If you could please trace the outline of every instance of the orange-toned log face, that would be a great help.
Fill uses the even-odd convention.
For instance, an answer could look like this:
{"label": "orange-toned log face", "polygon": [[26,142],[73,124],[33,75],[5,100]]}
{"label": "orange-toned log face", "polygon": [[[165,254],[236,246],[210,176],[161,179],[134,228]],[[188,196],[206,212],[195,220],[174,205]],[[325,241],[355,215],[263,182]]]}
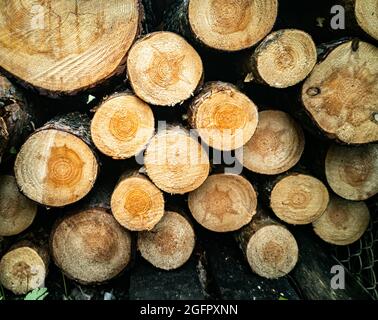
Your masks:
{"label": "orange-toned log face", "polygon": [[133,41],[137,35],[140,15],[138,0],[132,0],[89,1],[83,0],[71,1],[33,0],[10,0],[1,2],[2,8],[0,14],[0,66],[23,80],[41,88],[53,91],[73,91],[93,85],[113,74],[124,58]]}
{"label": "orange-toned log face", "polygon": [[98,108],[91,123],[91,135],[95,145],[101,152],[115,159],[124,159],[129,158],[139,153],[145,146],[154,133],[154,118],[152,110],[147,104],[130,92],[123,92],[107,98]]}
{"label": "orange-toned log face", "polygon": [[18,184],[26,196],[39,203],[49,206],[63,206],[77,201],[84,197],[92,188],[96,180],[98,167],[96,158],[90,148],[79,138],[71,134],[55,130],[45,130],[34,134],[26,141],[17,157],[15,167],[15,174]]}

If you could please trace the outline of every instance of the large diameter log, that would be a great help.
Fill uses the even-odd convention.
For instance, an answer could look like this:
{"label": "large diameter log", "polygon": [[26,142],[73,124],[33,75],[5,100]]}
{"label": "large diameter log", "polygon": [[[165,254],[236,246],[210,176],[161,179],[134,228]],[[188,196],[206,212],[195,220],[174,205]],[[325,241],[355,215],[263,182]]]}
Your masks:
{"label": "large diameter log", "polygon": [[330,186],[335,193],[344,198],[350,200],[365,200],[372,197],[378,193],[378,145],[374,144],[355,147],[342,146],[334,144],[328,150],[325,161],[325,171],[327,180]]}
{"label": "large diameter log", "polygon": [[276,110],[267,110],[259,112],[259,120],[256,131],[250,140],[244,145],[241,153],[237,151],[236,155],[245,168],[260,174],[273,175],[285,172],[295,166],[299,161],[304,150],[305,140],[304,134],[302,129],[290,115],[284,112]]}
{"label": "large diameter log", "polygon": [[305,108],[315,123],[328,137],[350,144],[360,144],[378,141],[378,84],[376,80],[378,73],[378,49],[374,46],[365,42],[355,40],[343,43],[331,48],[331,52],[323,60],[318,63],[304,84],[302,90],[302,100]]}
{"label": "large diameter log", "polygon": [[37,212],[37,204],[24,196],[19,190],[14,176],[4,175],[0,177],[0,236],[11,236],[19,234],[27,229],[32,224]]}
{"label": "large diameter log", "polygon": [[252,136],[255,132],[258,120],[258,113],[256,105],[250,99],[231,84],[222,82],[208,82],[190,104],[188,119],[191,127],[196,129],[203,140],[210,146],[219,150],[234,150],[244,145]]}
{"label": "large diameter log", "polygon": [[290,224],[297,225],[308,224],[313,222],[319,218],[325,211],[329,202],[329,194],[325,185],[319,180],[307,174],[295,173],[288,173],[265,183],[262,192],[267,199],[268,197],[268,204],[277,217],[283,221]]}
{"label": "large diameter log", "polygon": [[185,216],[179,213],[171,211],[167,211],[159,223],[150,231],[146,231],[138,233],[138,248],[143,258],[156,267],[165,270],[171,270],[179,268],[188,261],[194,249],[195,243],[195,234],[192,226]]}
{"label": "large diameter log", "polygon": [[347,25],[347,29],[352,23],[356,24],[351,26],[355,28],[357,26],[361,29],[366,33],[376,40],[378,40],[378,18],[377,20],[378,12],[378,8],[377,4],[375,0],[343,0],[347,15],[348,20]]}
{"label": "large diameter log", "polygon": [[310,35],[303,31],[294,29],[283,29],[274,32],[267,36],[259,45],[252,54],[249,54],[243,64],[243,77],[245,82],[249,82],[253,80],[277,88],[285,88],[296,85],[307,77],[315,66],[317,59],[317,54],[316,47]]}
{"label": "large diameter log", "polygon": [[93,141],[96,146],[102,153],[115,159],[124,159],[132,157],[140,153],[154,134],[154,116],[150,107],[144,102],[130,92],[125,92],[113,95],[109,97],[98,107],[91,123],[91,134]]}
{"label": "large diameter log", "polygon": [[153,105],[166,106],[174,106],[186,100],[192,96],[201,83],[203,76],[203,66],[201,58],[191,45],[183,38],[176,34],[169,32],[156,32],[148,35],[137,41],[130,50],[127,61],[127,70],[130,83],[136,95],[148,103]]}
{"label": "large diameter log", "polygon": [[5,2],[0,14],[0,20],[2,27],[2,37],[0,43],[0,67],[15,76],[25,84],[32,85],[42,93],[61,94],[73,94],[80,90],[92,87],[114,75],[123,73],[125,66],[126,55],[130,47],[140,32],[140,21],[142,17],[141,5],[138,0],[84,1],[59,1],[37,2],[30,0],[21,2],[14,0]]}
{"label": "large diameter log", "polygon": [[177,0],[165,16],[165,27],[169,30],[180,33],[193,42],[198,43],[206,48],[224,51],[237,51],[250,48],[266,36],[272,29],[276,19],[277,15],[278,4],[277,0],[237,0],[239,1],[231,0]]}
{"label": "large diameter log", "polygon": [[254,216],[251,222],[240,230],[235,235],[240,247],[245,255],[252,270],[260,276],[270,279],[275,279],[286,275],[292,271],[296,264],[298,259],[298,248],[297,243],[293,235],[283,226],[268,217],[268,215],[259,208],[257,215]]}
{"label": "large diameter log", "polygon": [[249,223],[256,212],[257,204],[257,195],[252,185],[244,177],[232,174],[216,174],[210,176],[201,187],[189,194],[188,202],[190,211],[197,222],[207,229],[217,232],[227,232],[237,230]]}
{"label": "large diameter log", "polygon": [[370,216],[368,206],[363,202],[357,202],[343,199],[336,196],[332,196],[328,206],[323,215],[313,223],[313,227],[316,234],[323,240],[329,243],[337,245],[349,245],[360,239],[369,226]]}
{"label": "large diameter log", "polygon": [[164,214],[164,200],[163,193],[145,176],[137,172],[128,173],[123,175],[113,192],[111,200],[111,206],[112,212],[116,220],[124,227],[132,231],[137,231],[150,230],[154,228],[156,224],[160,221]]}
{"label": "large diameter log", "polygon": [[55,118],[39,129],[27,139],[16,158],[15,167],[15,176],[20,190],[29,198],[43,205],[54,207],[61,207],[75,202],[83,198],[92,188],[97,177],[98,165],[96,157],[92,150],[89,127],[89,117],[78,113],[71,113],[63,116]]}
{"label": "large diameter log", "polygon": [[24,241],[17,244],[13,247],[4,255],[0,261],[0,283],[9,290],[18,295],[25,294],[37,288],[44,287],[46,278],[49,259],[47,250],[43,247],[39,247],[26,241]]}
{"label": "large diameter log", "polygon": [[34,130],[34,116],[23,94],[6,78],[0,74],[0,162],[7,152],[13,148],[18,149],[24,138]]}
{"label": "large diameter log", "polygon": [[65,217],[53,228],[50,238],[50,250],[55,264],[70,278],[84,284],[97,284],[111,279],[120,274],[126,267],[130,261],[131,253],[131,238],[130,233],[119,225],[110,213],[103,208],[87,209]]}
{"label": "large diameter log", "polygon": [[185,129],[178,126],[160,131],[151,141],[146,150],[144,160],[146,171],[151,180],[162,190],[168,193],[175,194],[183,194],[195,190],[205,181],[209,174],[210,166],[208,155],[205,150],[196,139],[191,136]]}

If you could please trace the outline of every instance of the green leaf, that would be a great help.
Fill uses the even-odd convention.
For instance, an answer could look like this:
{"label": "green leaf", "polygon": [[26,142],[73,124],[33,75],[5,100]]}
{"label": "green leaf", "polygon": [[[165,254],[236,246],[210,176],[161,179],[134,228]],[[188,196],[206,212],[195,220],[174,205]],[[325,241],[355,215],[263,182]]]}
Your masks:
{"label": "green leaf", "polygon": [[288,299],[282,296],[280,296],[278,300],[288,300]]}
{"label": "green leaf", "polygon": [[16,148],[15,147],[11,147],[9,151],[10,154],[15,155],[18,153]]}
{"label": "green leaf", "polygon": [[25,296],[24,300],[44,300],[47,295],[48,295],[47,288],[36,288]]}

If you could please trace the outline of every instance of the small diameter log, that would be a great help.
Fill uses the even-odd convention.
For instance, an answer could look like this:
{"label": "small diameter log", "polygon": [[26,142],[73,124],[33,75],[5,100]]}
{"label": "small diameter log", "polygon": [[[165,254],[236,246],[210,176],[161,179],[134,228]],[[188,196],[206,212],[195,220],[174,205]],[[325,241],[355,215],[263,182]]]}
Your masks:
{"label": "small diameter log", "polygon": [[237,230],[249,223],[256,212],[257,202],[257,195],[252,185],[246,179],[241,176],[230,174],[216,174],[209,177],[201,187],[189,194],[188,202],[190,211],[195,219],[204,227],[212,231],[219,232],[227,232]]}
{"label": "small diameter log", "polygon": [[337,245],[349,245],[360,239],[369,226],[370,216],[369,210],[367,206],[364,202],[356,202],[343,199],[336,196],[332,196],[329,204],[323,215],[313,223],[315,233],[323,240],[329,243]]}
{"label": "small diameter log", "polygon": [[282,173],[290,169],[298,163],[304,150],[305,140],[304,134],[302,129],[290,115],[284,112],[275,110],[267,110],[259,112],[259,120],[256,131],[250,140],[244,145],[242,153],[236,152],[238,159],[247,169],[260,174],[273,175]]}
{"label": "small diameter log", "polygon": [[161,106],[173,106],[183,102],[192,96],[201,83],[203,75],[203,66],[201,58],[191,45],[183,38],[176,34],[169,32],[156,32],[148,35],[137,41],[130,50],[127,61],[127,70],[130,83],[136,95],[149,104]]}
{"label": "small diameter log", "polygon": [[208,155],[205,150],[196,139],[191,136],[188,131],[178,126],[163,130],[153,137],[146,150],[144,160],[146,171],[150,179],[162,190],[168,193],[175,194],[183,194],[195,190],[205,181],[209,174],[210,166]]}
{"label": "small diameter log", "polygon": [[15,175],[20,190],[29,198],[43,205],[54,207],[61,207],[76,202],[85,196],[92,188],[97,177],[98,167],[97,159],[91,148],[91,144],[89,126],[89,117],[78,113],[71,113],[63,116],[55,118],[31,135],[22,147],[17,157],[15,164]]}
{"label": "small diameter log", "polygon": [[37,204],[27,198],[19,191],[15,178],[13,176],[5,175],[0,177],[0,236],[11,236],[19,234],[27,229],[32,224],[37,212]]}
{"label": "small diameter log", "polygon": [[192,226],[188,220],[182,215],[176,212],[167,211],[161,221],[156,225],[154,229],[150,231],[140,232],[138,235],[138,249],[141,253],[142,257],[156,267],[165,270],[171,270],[179,268],[188,261],[194,249],[195,243],[195,234]]}
{"label": "small diameter log", "polygon": [[305,108],[317,126],[329,137],[348,144],[360,144],[378,141],[378,108],[376,103],[378,99],[378,84],[376,80],[378,75],[378,49],[369,43],[353,40],[338,45],[328,54],[324,60],[318,63],[304,84],[302,90],[302,100]]}
{"label": "small diameter log", "polygon": [[154,116],[150,107],[144,102],[130,92],[126,92],[116,94],[107,98],[99,107],[96,112],[91,123],[91,134],[93,141],[96,146],[102,153],[115,159],[126,159],[134,156],[140,153],[154,134]]}
{"label": "small diameter log", "polygon": [[124,174],[120,180],[113,193],[111,199],[111,206],[112,212],[116,220],[124,227],[132,231],[139,231],[150,230],[154,228],[156,224],[160,221],[164,214],[164,203],[165,205],[163,194],[147,177],[135,171],[130,173]]}
{"label": "small diameter log", "polygon": [[366,33],[376,40],[378,40],[378,18],[377,20],[378,12],[378,8],[376,0],[343,0],[345,7],[348,21],[346,26],[349,28],[351,23],[356,24],[351,27],[362,29]]}
{"label": "small diameter log", "polygon": [[292,271],[298,260],[298,248],[297,243],[293,235],[283,226],[271,219],[260,209],[257,215],[253,217],[252,221],[235,234],[240,247],[245,255],[251,268],[256,274],[269,279],[275,279],[286,275]]}
{"label": "small diameter log", "polygon": [[300,225],[312,223],[322,215],[326,209],[329,202],[329,194],[325,185],[319,180],[307,174],[293,173],[289,173],[275,179],[273,183],[269,184],[267,183],[263,191],[269,199],[269,204],[272,210],[278,218],[287,223],[295,225]]}
{"label": "small diameter log", "polygon": [[355,147],[341,146],[334,144],[328,150],[325,162],[325,170],[327,181],[334,192],[345,199],[358,201],[370,198],[378,193],[378,145],[374,144]]}
{"label": "small diameter log", "polygon": [[277,17],[278,4],[277,0],[231,0],[178,0],[165,17],[165,27],[169,30],[180,33],[192,41],[198,43],[206,48],[224,51],[238,51],[252,47],[254,45],[266,36],[272,29]]}
{"label": "small diameter log", "polygon": [[205,85],[201,91],[190,104],[188,119],[191,127],[197,129],[198,133],[205,142],[210,146],[219,150],[227,151],[236,149],[244,145],[252,136],[255,132],[258,120],[258,113],[256,105],[250,99],[231,84],[222,82],[210,82]]}
{"label": "small diameter log", "polygon": [[272,33],[263,40],[256,49],[253,54],[249,54],[246,60],[243,64],[244,72],[243,76],[245,82],[249,82],[253,80],[277,88],[285,88],[296,85],[307,77],[315,66],[317,59],[317,54],[316,47],[310,35],[300,30],[292,29],[283,29]]}
{"label": "small diameter log", "polygon": [[15,76],[25,84],[34,86],[42,93],[57,95],[62,93],[67,94],[74,94],[80,90],[92,87],[114,75],[122,73],[125,68],[126,55],[130,47],[140,32],[141,27],[142,11],[139,0],[81,1],[60,1],[36,2],[29,0],[21,2],[14,0],[4,3],[0,15],[0,23],[2,27],[2,38],[0,44],[0,67]]}
{"label": "small diameter log", "polygon": [[44,287],[49,262],[49,258],[47,248],[36,246],[28,241],[23,241],[14,246],[4,255],[0,261],[0,283],[7,289],[18,295],[25,294],[37,288]]}
{"label": "small diameter log", "polygon": [[17,150],[24,138],[34,130],[34,116],[23,94],[6,78],[0,74],[0,164],[3,157],[13,148]]}
{"label": "small diameter log", "polygon": [[55,263],[68,277],[83,284],[97,284],[112,279],[123,271],[129,263],[131,255],[131,237],[130,233],[119,225],[111,214],[107,212],[105,208],[94,208],[81,211],[75,214],[64,217],[53,229],[50,238],[50,250]]}

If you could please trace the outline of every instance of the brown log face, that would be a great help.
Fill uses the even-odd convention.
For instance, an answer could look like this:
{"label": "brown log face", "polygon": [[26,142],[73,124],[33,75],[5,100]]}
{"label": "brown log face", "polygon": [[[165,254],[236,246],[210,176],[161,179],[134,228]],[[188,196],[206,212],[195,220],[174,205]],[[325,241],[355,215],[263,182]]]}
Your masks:
{"label": "brown log face", "polygon": [[365,200],[373,196],[378,193],[378,145],[373,144],[369,145],[356,147],[351,147],[335,145],[331,146],[327,154],[325,164],[325,168],[327,180],[334,192],[345,199],[354,200]]}
{"label": "brown log face", "polygon": [[203,75],[203,67],[201,58],[197,52],[187,43],[185,39],[175,33],[167,32],[156,32],[146,36],[133,45],[129,53],[127,61],[127,67],[130,83],[133,89],[138,96],[145,101],[153,105],[166,106],[173,106],[182,102],[191,97],[194,92],[199,85]]}
{"label": "brown log face", "polygon": [[162,219],[164,212],[164,202],[163,193],[147,178],[141,175],[137,175],[122,179],[115,189],[112,196],[111,203],[112,212],[115,218],[121,225],[130,230],[135,231],[151,230]]}
{"label": "brown log face", "polygon": [[299,225],[311,223],[320,217],[324,212],[329,202],[329,195],[326,187],[321,181],[309,175],[297,174],[291,174],[283,178],[277,183],[276,183],[271,193],[270,201],[270,205],[275,214],[282,220],[290,224]]}
{"label": "brown log face", "polygon": [[16,235],[24,231],[32,224],[37,212],[37,204],[27,198],[22,194],[20,192],[17,186],[15,178],[12,176],[0,176],[0,236],[9,236]]}
{"label": "brown log face", "polygon": [[19,186],[22,192],[29,198],[39,203],[47,206],[58,207],[67,205],[76,202],[85,196],[92,188],[95,182],[97,176],[98,166],[95,156],[87,144],[77,137],[69,133],[64,132],[57,130],[52,129],[40,131],[32,135],[25,143],[22,147],[17,157],[15,165],[15,175]]}
{"label": "brown log face", "polygon": [[249,223],[256,212],[257,202],[257,196],[255,191],[251,184],[243,177],[231,174],[216,174],[209,177],[201,187],[189,194],[189,208],[194,218],[203,226],[211,231],[220,232],[227,232],[237,230]]}
{"label": "brown log face", "polygon": [[195,139],[191,137],[187,131],[177,127],[165,130],[157,134],[151,141],[146,150],[144,161],[147,173],[151,180],[163,191],[174,194],[183,194],[195,190],[205,181],[208,176],[210,168],[209,158],[205,150]]}
{"label": "brown log face", "polygon": [[191,28],[200,41],[210,48],[227,51],[236,51],[248,48],[254,45],[270,32],[276,20],[278,4],[276,0],[263,1],[259,0],[252,1],[248,0],[237,1],[233,0],[189,0],[189,11],[188,15]]}
{"label": "brown log face", "polygon": [[101,152],[115,159],[124,159],[132,157],[141,152],[152,136],[154,132],[154,117],[151,108],[145,103],[137,97],[130,93],[125,93],[116,95],[107,99],[97,110],[91,124],[91,134],[95,145]]}
{"label": "brown log face", "polygon": [[313,223],[314,231],[320,238],[329,243],[337,245],[348,245],[360,239],[368,227],[370,219],[369,209],[364,202],[356,202],[343,199],[333,195],[325,212],[318,220]]}
{"label": "brown log face", "polygon": [[285,29],[274,32],[265,38],[256,50],[253,57],[255,60],[256,70],[260,78],[267,84],[273,87],[280,88],[285,88],[296,84],[305,79],[315,66],[317,59],[317,54],[316,47],[310,35],[302,31],[293,29]]}
{"label": "brown log face", "polygon": [[114,218],[103,209],[90,209],[65,218],[56,226],[51,235],[50,243],[53,258],[58,267],[62,269],[67,276],[80,282],[86,284],[91,284],[100,283],[116,276],[126,267],[129,262],[131,253],[131,239],[130,234],[117,223]]}
{"label": "brown log face", "polygon": [[248,169],[256,173],[272,175],[282,173],[288,170],[297,164],[303,152],[305,143],[303,131],[299,125],[286,113],[279,111],[267,110],[259,113],[259,122],[256,131],[250,140],[244,145],[242,153],[237,153],[239,161]]}
{"label": "brown log face", "polygon": [[217,149],[226,151],[236,149],[244,145],[252,136],[256,129],[258,118],[258,113],[256,105],[250,99],[231,84],[220,82],[211,82],[206,84],[201,92],[193,101],[190,106],[191,114],[189,120],[193,128],[196,128],[202,139],[210,146]]}
{"label": "brown log face", "polygon": [[0,41],[0,66],[22,80],[44,90],[60,92],[74,92],[82,88],[90,87],[114,74],[122,63],[128,50],[139,32],[140,10],[138,0],[82,1],[23,1],[13,0],[4,2],[0,15],[2,37]]}
{"label": "brown log face", "polygon": [[0,283],[6,288],[16,294],[25,294],[33,290],[44,286],[47,270],[43,260],[34,249],[27,247],[21,247],[10,251],[1,258],[0,265]]}
{"label": "brown log face", "polygon": [[363,42],[353,42],[349,41],[336,47],[324,60],[318,64],[304,84],[302,90],[302,99],[305,107],[319,127],[328,135],[345,143],[358,144],[373,142],[378,140],[378,123],[376,117],[378,110],[378,82],[376,81],[378,73],[378,49],[373,45]]}
{"label": "brown log face", "polygon": [[297,262],[298,258],[298,247],[295,239],[291,233],[283,226],[272,224],[261,228],[252,235],[246,249],[246,253],[247,259],[253,271],[262,277],[275,279],[286,275],[293,269]]}
{"label": "brown log face", "polygon": [[195,236],[193,228],[187,220],[181,215],[175,212],[168,211],[154,229],[148,232],[142,232],[138,234],[138,249],[143,257],[153,265],[156,267],[166,270],[176,269],[182,266],[190,257],[193,251],[195,243]]}
{"label": "brown log face", "polygon": [[376,0],[355,0],[355,14],[357,22],[362,29],[372,37],[378,41],[378,6]]}

